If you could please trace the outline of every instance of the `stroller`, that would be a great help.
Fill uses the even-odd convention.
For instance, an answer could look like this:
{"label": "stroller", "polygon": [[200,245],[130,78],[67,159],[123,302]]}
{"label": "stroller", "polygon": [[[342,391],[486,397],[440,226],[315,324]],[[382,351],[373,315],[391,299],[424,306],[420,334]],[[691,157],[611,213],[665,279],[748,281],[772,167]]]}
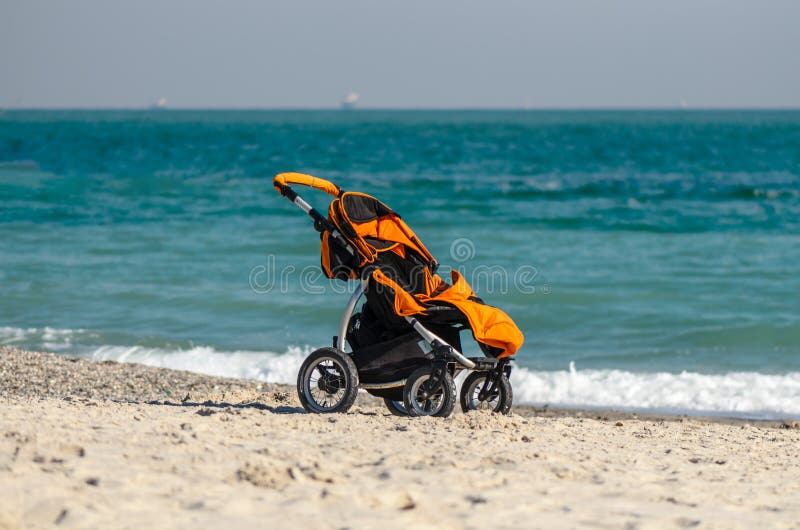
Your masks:
{"label": "stroller", "polygon": [[[511,370],[510,359],[523,343],[523,335],[511,319],[501,310],[484,304],[456,270],[451,271],[451,285],[435,274],[439,264],[400,216],[382,202],[367,194],[345,191],[329,181],[299,173],[281,173],[272,180],[275,189],[311,217],[321,239],[321,267],[327,278],[359,281],[347,304],[332,346],[313,351],[303,362],[297,378],[297,391],[303,407],[313,413],[346,412],[353,404],[360,388],[382,399],[393,415],[448,417],[454,409],[456,398],[455,376],[463,370],[471,371],[461,386],[460,403],[463,410],[487,409],[500,413],[509,413],[513,398],[509,377]],[[325,218],[292,189],[292,184],[308,186],[334,196]],[[470,329],[484,356],[468,358],[461,353],[460,331]],[[353,313],[362,296],[366,299],[357,313]]]}

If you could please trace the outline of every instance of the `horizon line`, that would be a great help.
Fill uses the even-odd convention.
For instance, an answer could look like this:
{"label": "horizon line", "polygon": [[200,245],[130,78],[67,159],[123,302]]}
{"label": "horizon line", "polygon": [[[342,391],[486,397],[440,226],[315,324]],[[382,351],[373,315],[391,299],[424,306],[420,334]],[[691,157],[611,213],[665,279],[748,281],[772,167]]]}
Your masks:
{"label": "horizon line", "polygon": [[381,111],[386,112],[446,112],[461,111],[490,112],[494,111],[511,112],[571,112],[635,111],[672,111],[681,112],[706,111],[800,111],[800,105],[797,106],[640,106],[576,106],[554,107],[494,107],[490,106],[458,107],[379,107],[360,107],[343,109],[341,106],[275,107],[244,106],[240,107],[231,106],[183,107],[119,106],[64,106],[0,107],[0,112],[29,111],[147,111],[155,113],[165,112],[206,111],[250,111],[273,112],[291,112],[306,111],[310,112],[331,111],[350,113]]}

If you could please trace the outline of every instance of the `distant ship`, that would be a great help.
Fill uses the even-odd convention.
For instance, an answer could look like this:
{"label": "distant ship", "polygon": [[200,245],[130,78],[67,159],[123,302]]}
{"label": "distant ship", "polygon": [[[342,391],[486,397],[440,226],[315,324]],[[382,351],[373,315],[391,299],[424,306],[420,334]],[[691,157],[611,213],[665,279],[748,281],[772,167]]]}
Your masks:
{"label": "distant ship", "polygon": [[355,108],[360,98],[359,94],[355,92],[349,92],[341,102],[341,110],[351,110]]}
{"label": "distant ship", "polygon": [[154,102],[150,105],[149,109],[152,110],[165,110],[167,105],[167,99],[164,97],[160,97]]}

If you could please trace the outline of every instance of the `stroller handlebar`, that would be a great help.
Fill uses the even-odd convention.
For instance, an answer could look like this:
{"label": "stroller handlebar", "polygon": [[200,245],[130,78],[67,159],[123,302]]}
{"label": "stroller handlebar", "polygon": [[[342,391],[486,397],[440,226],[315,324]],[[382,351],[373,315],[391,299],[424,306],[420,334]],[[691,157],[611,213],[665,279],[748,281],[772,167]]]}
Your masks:
{"label": "stroller handlebar", "polygon": [[291,184],[297,184],[306,186],[323,191],[335,197],[339,197],[343,190],[338,186],[324,179],[305,174],[293,172],[287,172],[276,175],[273,180],[273,185],[278,192],[287,197],[291,188]]}
{"label": "stroller handlebar", "polygon": [[290,172],[277,174],[273,180],[273,186],[280,194],[295,204],[314,219],[315,225],[319,230],[324,224],[324,218],[307,202],[295,191],[291,188],[291,184],[298,184],[308,186],[320,190],[337,197],[344,191],[332,182],[305,174]]}

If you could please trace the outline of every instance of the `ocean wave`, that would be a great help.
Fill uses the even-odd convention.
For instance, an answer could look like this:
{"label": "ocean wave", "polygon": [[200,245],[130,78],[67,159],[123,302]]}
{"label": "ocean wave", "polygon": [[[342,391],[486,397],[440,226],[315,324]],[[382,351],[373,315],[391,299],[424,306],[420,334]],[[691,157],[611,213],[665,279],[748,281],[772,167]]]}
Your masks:
{"label": "ocean wave", "polygon": [[36,161],[32,160],[9,160],[5,161],[0,161],[0,170],[27,171],[40,171],[40,166]]}
{"label": "ocean wave", "polygon": [[72,348],[74,337],[97,337],[96,334],[88,332],[83,329],[59,329],[50,327],[34,328],[20,328],[4,326],[0,328],[0,345],[4,345],[13,346],[23,344],[36,344],[41,348],[54,351],[60,351]]}
{"label": "ocean wave", "polygon": [[262,381],[293,384],[302,361],[311,350],[309,347],[290,347],[284,352],[256,351],[241,350],[221,351],[209,346],[172,347],[158,346],[95,344],[103,338],[97,333],[83,329],[62,329],[50,327],[34,327],[24,328],[0,326],[0,346],[6,346],[49,351],[100,361],[132,362],[157,367],[189,371],[217,376],[243,378]]}
{"label": "ocean wave", "polygon": [[[732,372],[720,374],[649,372],[634,372],[623,370],[595,369],[579,370],[572,361],[566,370],[538,371],[516,366],[511,377],[516,403],[573,408],[608,408],[669,413],[682,413],[765,419],[800,416],[800,372],[769,374],[754,372]],[[218,376],[243,378],[267,382],[294,384],[302,361],[312,348],[291,346],[284,351],[220,350],[210,346],[193,346],[184,348],[112,345],[87,345],[88,339],[98,339],[98,334],[83,329],[29,328],[0,327],[0,344],[49,350],[101,361],[135,362],[150,366],[189,371]]]}
{"label": "ocean wave", "polygon": [[[774,375],[755,372],[738,372],[718,374],[648,372],[640,373],[621,370],[577,370],[573,362],[566,371],[536,371],[517,366],[511,373],[516,404],[547,405],[572,408],[604,408],[756,418],[775,418],[800,415],[800,373]],[[208,346],[174,351],[156,348],[105,346],[94,350],[89,357],[95,360],[115,360],[230,377],[238,377],[268,382],[294,384],[301,364],[311,348],[289,347],[285,353],[248,351],[218,351]]]}
{"label": "ocean wave", "polygon": [[522,368],[511,374],[516,403],[547,404],[566,407],[611,408],[754,418],[778,418],[786,415],[795,416],[800,415],[800,372],[781,374],[766,374],[755,372],[733,372],[722,374],[703,374],[690,372],[672,373],[661,372],[639,373],[620,370],[577,370],[574,363],[570,363],[568,371],[533,371]]}
{"label": "ocean wave", "polygon": [[217,376],[242,378],[267,382],[294,384],[302,361],[310,351],[310,348],[290,347],[283,353],[264,351],[219,351],[209,346],[201,346],[180,350],[174,350],[136,346],[131,347],[119,346],[102,346],[82,356],[98,361],[112,360],[120,362],[132,362],[151,366],[190,371]]}
{"label": "ocean wave", "polygon": [[542,184],[521,186],[499,186],[502,191],[513,198],[566,200],[575,199],[579,200],[600,198],[611,199],[618,198],[635,200],[640,203],[679,199],[690,200],[725,201],[732,200],[765,200],[796,199],[800,197],[800,190],[789,187],[721,186],[708,185],[704,186],[690,185],[668,187],[655,183],[648,187],[643,186],[638,182],[629,183],[613,180],[574,185],[548,181]]}

